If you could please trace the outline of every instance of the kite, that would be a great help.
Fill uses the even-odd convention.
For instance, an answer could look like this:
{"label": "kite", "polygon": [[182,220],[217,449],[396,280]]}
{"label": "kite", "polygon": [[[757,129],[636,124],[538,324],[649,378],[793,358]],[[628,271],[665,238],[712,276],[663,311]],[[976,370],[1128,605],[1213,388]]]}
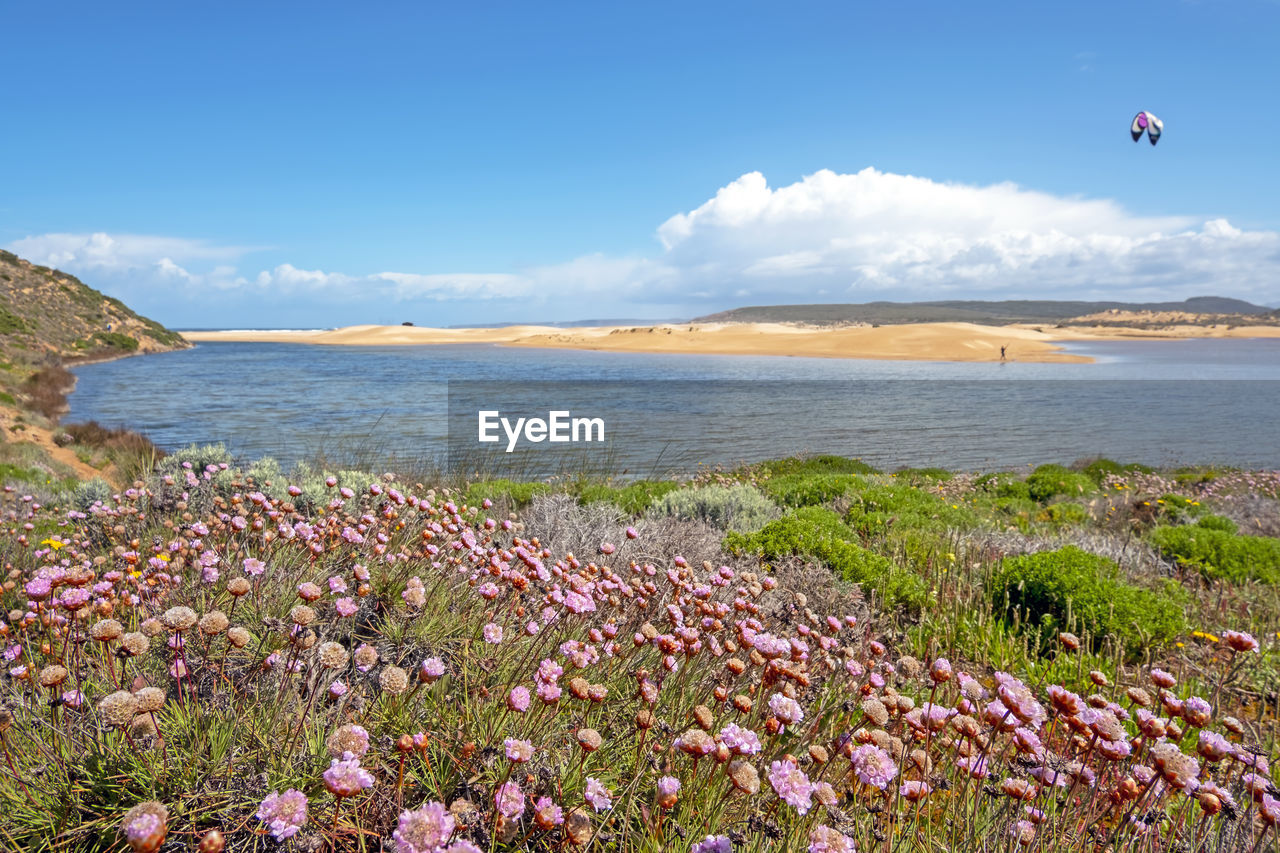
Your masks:
{"label": "kite", "polygon": [[1130,129],[1132,139],[1136,142],[1140,139],[1145,131],[1152,146],[1156,145],[1163,130],[1163,122],[1150,112],[1142,111],[1135,116]]}

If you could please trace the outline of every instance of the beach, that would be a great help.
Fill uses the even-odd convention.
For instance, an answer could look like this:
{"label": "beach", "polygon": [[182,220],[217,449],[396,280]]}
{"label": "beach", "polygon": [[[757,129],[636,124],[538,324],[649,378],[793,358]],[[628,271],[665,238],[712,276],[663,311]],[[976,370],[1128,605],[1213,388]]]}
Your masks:
{"label": "beach", "polygon": [[261,342],[359,346],[401,346],[468,343],[646,353],[753,355],[866,359],[977,362],[1001,360],[1001,346],[1008,361],[1081,364],[1092,359],[1064,351],[1060,343],[1070,341],[1147,338],[1156,339],[1214,337],[1280,337],[1280,327],[1176,324],[1156,327],[1101,325],[1050,328],[1025,324],[997,326],[955,322],[868,326],[820,327],[778,323],[673,324],[568,328],[526,325],[491,328],[450,329],[412,326],[357,325],[329,330],[243,330],[182,332],[192,342]]}

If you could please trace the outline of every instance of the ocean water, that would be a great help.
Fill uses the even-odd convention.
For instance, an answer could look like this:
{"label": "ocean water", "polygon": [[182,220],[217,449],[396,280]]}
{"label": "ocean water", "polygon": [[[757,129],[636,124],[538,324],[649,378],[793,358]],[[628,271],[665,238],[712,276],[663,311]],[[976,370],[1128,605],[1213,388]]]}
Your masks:
{"label": "ocean water", "polygon": [[[1150,464],[1215,463],[1280,468],[1280,339],[1208,340],[1116,341],[1070,345],[1069,350],[1096,357],[1095,364],[902,362],[779,357],[611,353],[476,345],[405,347],[335,347],[292,344],[206,343],[189,350],[81,366],[67,422],[88,420],[140,430],[167,450],[193,443],[223,443],[241,459],[273,456],[285,464],[319,455],[372,465],[384,460],[435,460],[440,464],[471,464],[482,454],[490,471],[529,476],[593,467],[634,475],[658,475],[699,465],[729,465],[792,454],[827,452],[857,457],[883,468],[932,465],[975,470],[1104,456]],[[478,443],[477,412],[495,410],[512,422],[559,410],[603,420],[604,442],[559,444],[524,440],[509,454],[505,432],[497,443]]]}

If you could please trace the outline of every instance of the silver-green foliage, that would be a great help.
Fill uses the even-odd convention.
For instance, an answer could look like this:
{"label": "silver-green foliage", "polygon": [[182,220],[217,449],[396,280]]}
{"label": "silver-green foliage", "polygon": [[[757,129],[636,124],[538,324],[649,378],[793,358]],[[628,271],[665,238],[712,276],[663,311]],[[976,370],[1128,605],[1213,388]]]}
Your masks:
{"label": "silver-green foliage", "polygon": [[653,504],[649,514],[656,517],[671,517],[688,521],[701,521],[717,528],[749,533],[758,530],[769,522],[781,516],[780,508],[753,486],[743,483],[731,485],[711,485],[685,488],[665,494]]}

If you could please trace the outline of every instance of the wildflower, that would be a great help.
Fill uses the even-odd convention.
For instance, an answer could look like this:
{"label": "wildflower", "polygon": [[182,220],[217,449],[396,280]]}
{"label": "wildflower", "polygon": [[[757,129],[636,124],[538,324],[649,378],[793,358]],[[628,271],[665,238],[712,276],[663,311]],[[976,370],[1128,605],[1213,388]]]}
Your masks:
{"label": "wildflower", "polygon": [[512,738],[508,738],[504,740],[505,753],[508,759],[515,763],[523,763],[528,762],[532,758],[534,750],[533,744],[527,740],[520,740]]}
{"label": "wildflower", "polygon": [[1202,727],[1208,723],[1212,715],[1212,706],[1201,697],[1193,696],[1183,702],[1181,712],[1183,717],[1191,726]]}
{"label": "wildflower", "polygon": [[280,843],[296,834],[307,821],[307,798],[302,792],[295,789],[288,789],[282,795],[272,791],[263,801],[256,814],[257,818],[266,824],[268,832]]}
{"label": "wildflower", "polygon": [[188,630],[196,624],[197,616],[191,608],[179,606],[171,608],[161,616],[161,622],[172,631],[179,633]]}
{"label": "wildflower", "polygon": [[243,567],[246,574],[253,576],[258,576],[262,575],[265,569],[265,564],[261,561],[255,558],[248,558],[243,561]]}
{"label": "wildflower", "polygon": [[971,777],[980,780],[985,778],[990,775],[986,758],[982,756],[963,756],[957,760],[957,766]]}
{"label": "wildflower", "polygon": [[754,766],[746,761],[736,760],[729,763],[726,770],[731,782],[736,789],[753,796],[759,792],[760,788],[759,775]]}
{"label": "wildflower", "polygon": [[1172,687],[1176,684],[1176,680],[1174,676],[1166,671],[1158,668],[1153,668],[1150,673],[1151,680],[1159,687],[1167,689]]}
{"label": "wildflower", "polygon": [[656,801],[658,806],[665,809],[669,809],[675,806],[681,785],[679,779],[671,776],[662,776],[657,783],[657,796]]}
{"label": "wildflower", "polygon": [[728,836],[722,835],[707,835],[704,839],[692,845],[690,853],[732,853],[733,849],[733,845]]}
{"label": "wildflower", "polygon": [[932,664],[930,668],[930,677],[934,682],[939,684],[944,683],[950,680],[952,676],[952,668],[948,660],[944,658],[938,658]]}
{"label": "wildflower", "polygon": [[336,669],[344,667],[350,658],[346,649],[339,643],[328,641],[319,645],[318,654],[321,665],[327,668]]}
{"label": "wildflower", "polygon": [[851,759],[854,771],[862,783],[884,790],[897,774],[898,767],[889,754],[877,746],[870,744],[864,744],[855,750]]}
{"label": "wildflower", "polygon": [[1261,797],[1259,815],[1266,826],[1273,826],[1280,822],[1280,801],[1265,794]]}
{"label": "wildflower", "polygon": [[1197,750],[1200,755],[1210,762],[1217,762],[1232,754],[1234,746],[1225,738],[1213,731],[1203,730],[1199,734]]}
{"label": "wildflower", "polygon": [[769,700],[769,706],[774,715],[784,724],[793,725],[803,720],[804,716],[802,708],[796,701],[780,693],[774,693]]}
{"label": "wildflower", "polygon": [[521,816],[525,809],[525,796],[519,785],[514,782],[506,782],[499,787],[495,793],[495,806],[500,815],[512,820]]}
{"label": "wildflower", "polygon": [[829,782],[821,781],[813,784],[812,796],[820,804],[826,806],[836,806],[838,799],[837,794],[833,786]]}
{"label": "wildflower", "polygon": [[396,829],[393,833],[396,853],[434,853],[449,841],[455,827],[455,818],[442,803],[432,801],[425,804],[418,809],[403,811],[399,817]]}
{"label": "wildflower", "polygon": [[66,707],[73,709],[79,709],[84,704],[84,694],[79,690],[70,690],[61,694],[61,700]]}
{"label": "wildflower", "polygon": [[854,840],[829,826],[821,825],[814,828],[809,834],[809,840],[808,853],[855,853]]}
{"label": "wildflower", "polygon": [[350,797],[373,785],[374,780],[371,774],[360,766],[358,758],[348,751],[342,759],[333,759],[329,768],[322,775],[326,789],[336,797]]}
{"label": "wildflower", "polygon": [[811,806],[812,785],[809,779],[795,764],[788,761],[775,760],[771,763],[768,775],[768,779],[777,796],[795,808],[800,815],[805,815]]}
{"label": "wildflower", "polygon": [[366,729],[357,724],[345,724],[334,731],[326,741],[326,747],[332,757],[342,757],[348,754],[358,757],[362,757],[367,753],[370,743],[369,734]]}
{"label": "wildflower", "polygon": [[121,827],[127,842],[136,853],[153,853],[160,848],[167,833],[168,812],[164,805],[155,801],[148,801],[133,807],[124,816]]}
{"label": "wildflower", "polygon": [[1229,630],[1223,632],[1222,638],[1233,651],[1238,652],[1258,652],[1259,648],[1259,643],[1253,636],[1247,633]]}
{"label": "wildflower", "polygon": [[577,740],[583,751],[589,753],[597,751],[602,744],[602,738],[600,734],[597,730],[590,728],[582,728],[577,733]]}
{"label": "wildflower", "polygon": [[443,661],[437,657],[431,657],[424,660],[420,666],[418,672],[418,677],[420,681],[429,684],[441,678],[445,672],[445,666]]}
{"label": "wildflower", "polygon": [[502,627],[494,623],[487,623],[483,629],[483,637],[486,642],[492,644],[501,644],[503,637],[503,631]]}
{"label": "wildflower", "polygon": [[351,617],[359,610],[358,605],[350,597],[343,597],[335,600],[334,604],[336,612],[343,617]]}
{"label": "wildflower", "polygon": [[534,820],[539,829],[549,830],[564,823],[564,813],[562,808],[557,805],[548,797],[539,797],[534,806]]}
{"label": "wildflower", "polygon": [[1023,819],[1016,822],[1011,825],[1009,831],[1010,836],[1021,846],[1028,846],[1034,841],[1036,832],[1035,826],[1031,821]]}
{"label": "wildflower", "polygon": [[587,777],[584,795],[584,799],[598,812],[605,811],[612,808],[611,792],[597,779],[593,777]]}
{"label": "wildflower", "polygon": [[883,703],[878,699],[874,697],[870,697],[862,702],[861,709],[876,726],[883,726],[887,723],[889,716],[888,711]]}
{"label": "wildflower", "polygon": [[727,747],[738,755],[753,755],[759,753],[762,747],[759,739],[755,732],[741,727],[734,723],[730,723],[723,728],[717,737]]}
{"label": "wildflower", "polygon": [[932,789],[928,783],[921,781],[908,781],[901,784],[900,791],[901,796],[909,802],[915,803],[921,801],[931,793]]}
{"label": "wildflower", "polygon": [[401,594],[406,604],[413,608],[420,608],[424,607],[426,602],[425,589],[424,585],[420,577],[415,576],[410,578],[406,585],[406,589]]}
{"label": "wildflower", "polygon": [[377,663],[379,656],[377,651],[373,647],[366,643],[362,643],[356,650],[354,656],[357,669],[362,672],[367,672]]}

